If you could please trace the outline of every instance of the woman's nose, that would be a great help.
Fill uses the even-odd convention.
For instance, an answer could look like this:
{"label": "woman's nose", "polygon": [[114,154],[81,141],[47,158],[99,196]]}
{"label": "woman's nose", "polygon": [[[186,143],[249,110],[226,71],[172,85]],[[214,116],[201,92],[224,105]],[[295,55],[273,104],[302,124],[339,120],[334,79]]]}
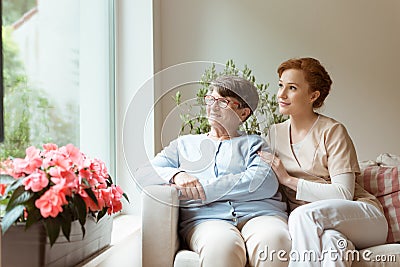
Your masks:
{"label": "woman's nose", "polygon": [[277,94],[277,98],[280,98],[285,99],[286,97],[286,89],[284,87],[280,87],[278,90]]}
{"label": "woman's nose", "polygon": [[219,110],[220,109],[219,104],[217,100],[216,99],[212,105],[211,104],[211,109],[214,110]]}

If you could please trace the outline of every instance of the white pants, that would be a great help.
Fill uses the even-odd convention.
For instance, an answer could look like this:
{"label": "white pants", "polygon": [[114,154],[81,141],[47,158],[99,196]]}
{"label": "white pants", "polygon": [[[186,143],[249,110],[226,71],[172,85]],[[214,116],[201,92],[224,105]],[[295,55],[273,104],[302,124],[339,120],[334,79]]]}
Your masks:
{"label": "white pants", "polygon": [[237,227],[227,222],[220,220],[206,221],[196,226],[191,230],[186,239],[188,245],[190,249],[198,253],[200,257],[200,265],[203,267],[242,267],[246,265],[246,261],[250,266],[287,266],[289,261],[279,261],[275,255],[271,258],[270,251],[290,251],[290,239],[286,220],[273,216],[260,216],[241,224]]}
{"label": "white pants", "polygon": [[368,247],[385,243],[388,229],[387,222],[382,212],[374,206],[365,202],[344,200],[321,200],[298,207],[289,215],[289,230],[292,240],[292,248],[289,266],[305,266],[309,267],[316,266],[351,266],[353,259],[350,252],[356,248],[361,249]]}

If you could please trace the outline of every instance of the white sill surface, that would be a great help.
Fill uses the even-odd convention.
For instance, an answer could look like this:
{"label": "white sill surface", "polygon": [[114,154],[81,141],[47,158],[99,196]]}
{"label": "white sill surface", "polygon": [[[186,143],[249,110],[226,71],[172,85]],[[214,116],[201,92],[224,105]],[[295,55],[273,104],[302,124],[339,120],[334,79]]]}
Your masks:
{"label": "white sill surface", "polygon": [[141,255],[140,232],[141,220],[140,216],[128,215],[120,215],[113,218],[113,227],[110,246],[96,254],[78,266],[83,267],[111,267],[115,266],[122,267],[126,266],[133,267],[141,267]]}
{"label": "white sill surface", "polygon": [[139,231],[141,224],[141,218],[140,216],[128,215],[120,215],[113,218],[113,229],[111,239],[111,246],[115,245],[121,242],[128,236],[135,233],[135,232]]}

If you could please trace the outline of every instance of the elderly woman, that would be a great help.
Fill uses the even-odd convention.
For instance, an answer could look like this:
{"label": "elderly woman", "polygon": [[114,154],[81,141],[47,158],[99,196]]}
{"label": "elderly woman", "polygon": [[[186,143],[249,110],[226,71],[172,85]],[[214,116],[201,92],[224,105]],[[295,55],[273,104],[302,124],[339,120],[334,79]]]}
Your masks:
{"label": "elderly woman", "polygon": [[[239,130],[240,125],[252,114],[257,107],[259,99],[257,90],[252,83],[243,78],[232,76],[221,76],[211,83],[209,91],[204,100],[211,129],[207,134],[193,135],[184,135],[173,141],[150,162],[152,166],[162,180],[180,190],[180,216],[179,231],[182,238],[190,249],[198,253],[200,257],[201,266],[245,266],[247,262],[252,266],[286,266],[288,262],[282,262],[275,258],[269,257],[268,252],[290,251],[290,240],[287,228],[286,204],[281,201],[281,196],[278,190],[278,181],[272,169],[258,156],[257,151],[267,148],[263,140],[259,135],[247,135]],[[145,182],[146,177],[137,177],[140,183]]]}

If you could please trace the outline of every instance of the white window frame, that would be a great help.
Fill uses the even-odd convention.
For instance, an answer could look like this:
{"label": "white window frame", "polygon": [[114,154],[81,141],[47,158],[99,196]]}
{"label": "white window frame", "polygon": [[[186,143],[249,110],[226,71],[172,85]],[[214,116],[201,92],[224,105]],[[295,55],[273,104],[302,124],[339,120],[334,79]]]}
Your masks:
{"label": "white window frame", "polygon": [[[80,93],[80,149],[92,157],[96,157],[104,161],[109,170],[110,174],[115,182],[116,176],[116,163],[115,118],[115,0],[86,0],[80,2]],[[106,60],[104,60],[104,51],[106,54]],[[101,32],[99,29],[105,29]]]}

